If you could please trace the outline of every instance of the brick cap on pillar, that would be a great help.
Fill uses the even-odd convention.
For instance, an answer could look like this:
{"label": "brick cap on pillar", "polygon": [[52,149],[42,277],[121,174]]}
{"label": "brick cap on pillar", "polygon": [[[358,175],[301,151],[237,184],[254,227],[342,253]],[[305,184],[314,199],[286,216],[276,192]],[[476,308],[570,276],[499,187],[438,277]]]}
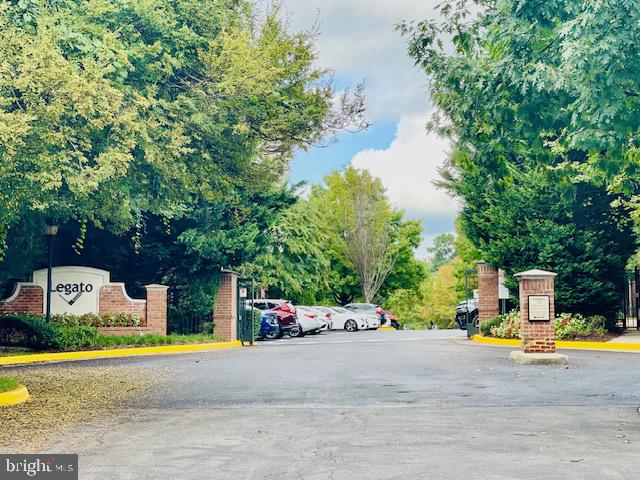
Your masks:
{"label": "brick cap on pillar", "polygon": [[515,274],[514,277],[520,280],[525,279],[540,279],[553,278],[557,276],[557,273],[542,270],[538,269],[531,270]]}
{"label": "brick cap on pillar", "polygon": [[167,290],[171,287],[158,284],[152,284],[144,287],[145,289],[150,290]]}

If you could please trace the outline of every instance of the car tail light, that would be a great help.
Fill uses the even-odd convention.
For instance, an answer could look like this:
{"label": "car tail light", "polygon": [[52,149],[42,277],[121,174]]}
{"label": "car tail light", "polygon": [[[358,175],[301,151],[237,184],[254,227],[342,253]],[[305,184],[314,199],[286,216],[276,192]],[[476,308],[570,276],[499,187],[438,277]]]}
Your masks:
{"label": "car tail light", "polygon": [[304,315],[309,318],[316,318],[316,316],[311,314],[307,314],[305,313]]}
{"label": "car tail light", "polygon": [[326,318],[331,319],[331,314],[330,313],[326,313]]}

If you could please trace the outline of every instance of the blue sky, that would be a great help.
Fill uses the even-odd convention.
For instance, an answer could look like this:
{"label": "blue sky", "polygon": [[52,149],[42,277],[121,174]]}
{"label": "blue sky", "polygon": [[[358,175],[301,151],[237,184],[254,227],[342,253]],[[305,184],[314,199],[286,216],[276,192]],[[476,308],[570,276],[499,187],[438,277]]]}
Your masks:
{"label": "blue sky", "polygon": [[421,20],[435,15],[434,7],[440,0],[281,0],[292,29],[301,30],[310,29],[318,19],[320,35],[317,41],[319,65],[334,70],[338,88],[356,84],[363,80],[366,84],[368,118],[373,126],[367,131],[356,134],[346,133],[340,135],[337,143],[325,148],[316,148],[297,154],[290,171],[290,181],[294,183],[301,181],[320,182],[325,175],[337,169],[343,169],[350,165],[367,169],[381,179],[393,204],[406,212],[408,217],[423,220],[425,242],[417,254],[424,258],[427,247],[435,235],[453,231],[458,209],[457,201],[435,187],[432,182],[438,178],[437,170],[445,161],[449,147],[449,142],[427,132],[424,126],[432,112],[424,74],[417,69],[406,53],[406,42],[393,28],[401,20]]}
{"label": "blue sky", "polygon": [[325,175],[337,169],[342,170],[349,166],[355,154],[367,149],[381,149],[388,148],[395,136],[397,123],[393,121],[380,121],[366,131],[358,133],[344,133],[339,136],[336,143],[324,148],[313,148],[307,152],[298,152],[290,171],[290,181],[294,183],[306,180],[316,183],[321,182]]}

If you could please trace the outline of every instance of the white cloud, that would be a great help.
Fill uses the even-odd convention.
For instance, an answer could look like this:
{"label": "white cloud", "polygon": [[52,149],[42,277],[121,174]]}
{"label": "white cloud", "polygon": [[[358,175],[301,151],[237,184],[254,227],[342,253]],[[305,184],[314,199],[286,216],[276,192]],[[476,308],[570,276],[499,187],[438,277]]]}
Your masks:
{"label": "white cloud", "polygon": [[334,70],[339,78],[356,83],[362,79],[366,79],[368,118],[374,122],[397,122],[396,137],[388,148],[363,150],[354,156],[351,163],[355,168],[366,168],[374,175],[381,178],[391,200],[398,207],[404,209],[409,217],[424,219],[424,241],[417,253],[418,258],[425,258],[435,235],[453,231],[453,223],[459,209],[456,201],[431,183],[440,177],[437,170],[445,161],[449,147],[448,142],[426,132],[427,111],[431,109],[424,72],[415,66],[407,53],[407,42],[394,28],[401,21],[422,20],[438,16],[435,7],[442,0],[281,0],[294,31],[308,29],[319,19],[320,23],[320,35],[317,42],[320,66]]}
{"label": "white cloud", "polygon": [[459,209],[457,202],[442,190],[435,187],[432,182],[439,179],[438,168],[442,166],[447,157],[450,142],[424,130],[429,114],[420,115],[409,115],[402,117],[398,125],[395,139],[388,148],[381,150],[364,150],[355,155],[350,164],[356,168],[365,169],[381,179],[393,204],[406,211],[410,217],[427,219],[431,216],[455,218]]}
{"label": "white cloud", "polygon": [[333,69],[341,75],[347,75],[355,82],[365,79],[367,84],[368,116],[372,121],[396,119],[405,114],[418,113],[427,109],[429,104],[424,73],[417,68],[407,54],[406,40],[395,29],[395,25],[403,20],[420,20],[435,16],[434,7],[441,0],[283,0],[283,4],[290,17],[292,28],[297,30],[308,29],[320,18],[320,36],[317,43],[320,66]]}

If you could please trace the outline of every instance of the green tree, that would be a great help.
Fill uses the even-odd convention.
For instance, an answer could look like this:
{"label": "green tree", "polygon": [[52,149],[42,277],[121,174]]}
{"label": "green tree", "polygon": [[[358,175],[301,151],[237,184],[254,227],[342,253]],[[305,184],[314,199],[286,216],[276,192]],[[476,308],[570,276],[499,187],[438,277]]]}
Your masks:
{"label": "green tree", "polygon": [[253,277],[263,286],[274,292],[274,296],[286,298],[298,303],[313,304],[327,287],[325,273],[329,268],[329,257],[324,247],[328,240],[320,225],[320,219],[317,211],[312,208],[308,200],[298,199],[295,204],[280,212],[268,232],[267,245],[256,258],[254,262],[243,266],[243,272]]}
{"label": "green tree", "polygon": [[[463,199],[462,230],[486,260],[503,268],[509,273],[534,266],[559,271],[557,301],[559,309],[612,316],[617,307],[623,268],[634,246],[629,211],[638,192],[638,134],[637,101],[639,60],[627,60],[639,31],[635,23],[639,6],[633,2],[619,2],[614,5],[573,0],[546,2],[503,0],[493,1],[444,3],[441,7],[443,22],[428,21],[399,27],[410,36],[410,53],[430,78],[431,91],[438,113],[430,123],[430,127],[455,140],[456,147],[443,172],[443,185]],[[472,3],[480,4],[479,14],[472,16],[466,9]]]}
{"label": "green tree", "polygon": [[450,233],[438,235],[434,238],[432,246],[428,248],[428,251],[431,255],[431,268],[436,271],[443,265],[447,263],[454,258],[456,254],[455,247],[455,236]]}
{"label": "green tree", "polygon": [[0,86],[0,244],[16,220],[27,214],[52,217],[58,221],[79,220],[122,233],[139,224],[140,217],[148,213],[169,219],[180,218],[215,201],[235,196],[234,189],[251,185],[254,189],[267,187],[284,175],[294,148],[306,148],[353,122],[363,127],[361,89],[352,102],[347,95],[335,99],[330,74],[315,66],[313,32],[287,33],[277,11],[270,13],[262,24],[256,24],[252,3],[244,0],[157,0],[149,2],[122,2],[114,0],[61,0],[54,2],[5,2],[0,5],[0,57],[3,63]]}
{"label": "green tree", "polygon": [[455,224],[456,233],[454,245],[456,255],[452,262],[455,270],[456,284],[456,291],[460,299],[466,298],[478,287],[477,280],[477,275],[473,274],[472,270],[475,270],[478,262],[482,260],[482,255],[465,234],[462,229],[462,223],[460,218],[457,218]]}
{"label": "green tree", "polygon": [[461,297],[456,291],[456,284],[455,267],[451,262],[434,271],[430,265],[423,266],[426,272],[421,283],[417,289],[399,289],[393,292],[384,304],[387,309],[397,315],[400,322],[408,329],[426,329],[435,324],[440,328],[453,328],[455,313],[457,304]]}
{"label": "green tree", "polygon": [[[290,193],[278,189],[295,149],[329,141],[335,132],[348,126],[365,128],[362,88],[336,96],[330,72],[317,66],[313,32],[288,33],[277,9],[268,13],[265,20],[257,22],[253,3],[246,0],[155,0],[135,3],[115,0],[59,0],[48,2],[4,2],[0,4],[0,251],[10,261],[0,264],[0,277],[17,278],[42,261],[41,227],[49,216],[75,237],[60,236],[56,258],[106,267],[110,262],[116,277],[127,277],[134,285],[163,280],[210,296],[211,272],[253,261],[271,242],[269,232],[281,211],[295,202]],[[90,243],[122,253],[122,262],[97,255]],[[22,265],[13,260],[18,257],[28,258]]]}
{"label": "green tree", "polygon": [[[329,238],[328,249],[334,252],[337,259],[337,272],[345,271],[345,266],[356,275],[364,302],[371,302],[381,289],[398,264],[398,259],[402,258],[401,269],[396,270],[397,276],[391,280],[397,283],[401,277],[413,282],[410,278],[421,275],[420,269],[414,267],[410,259],[419,243],[420,228],[417,222],[407,222],[403,220],[402,215],[391,207],[381,182],[365,170],[358,170],[350,167],[344,172],[331,174],[325,178],[326,188],[317,187],[313,190],[312,201],[318,208],[327,234]],[[334,298],[343,300],[340,295],[334,292]]]}
{"label": "green tree", "polygon": [[393,226],[392,231],[398,246],[396,260],[394,267],[388,276],[380,289],[379,296],[382,300],[396,290],[401,289],[417,289],[425,276],[425,264],[415,257],[416,250],[422,242],[422,227],[420,221],[414,220],[405,220],[402,212],[396,212],[393,221]]}

